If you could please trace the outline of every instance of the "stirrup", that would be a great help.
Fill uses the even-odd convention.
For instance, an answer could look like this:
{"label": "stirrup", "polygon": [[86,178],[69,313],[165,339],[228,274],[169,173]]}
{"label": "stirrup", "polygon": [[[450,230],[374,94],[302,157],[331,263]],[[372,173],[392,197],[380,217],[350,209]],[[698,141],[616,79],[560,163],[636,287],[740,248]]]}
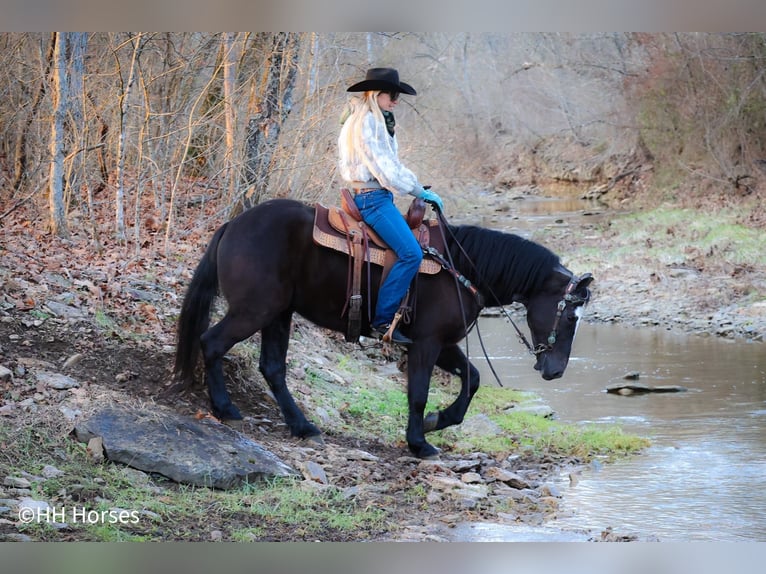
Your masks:
{"label": "stirrup", "polygon": [[406,345],[412,344],[413,341],[399,330],[394,323],[390,323],[371,327],[372,334],[385,342]]}

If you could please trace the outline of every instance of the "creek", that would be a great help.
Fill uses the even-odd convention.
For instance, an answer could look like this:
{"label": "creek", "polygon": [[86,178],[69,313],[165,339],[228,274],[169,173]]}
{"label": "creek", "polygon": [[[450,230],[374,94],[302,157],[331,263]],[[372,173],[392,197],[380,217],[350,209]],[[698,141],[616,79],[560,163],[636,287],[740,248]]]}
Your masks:
{"label": "creek", "polygon": [[[603,465],[597,462],[584,469],[573,484],[564,476],[559,484],[567,514],[548,524],[564,531],[601,530],[611,526],[615,532],[635,534],[641,539],[655,537],[661,540],[766,541],[766,415],[766,346],[762,343],[747,343],[672,333],[657,329],[585,324],[579,331],[567,371],[562,379],[546,382],[532,368],[533,360],[520,345],[505,319],[485,318],[479,327],[491,361],[504,386],[534,392],[553,409],[558,420],[580,424],[616,425],[628,432],[649,438],[651,447],[639,455]],[[605,392],[606,387],[621,382],[627,373],[638,373],[641,383],[652,385],[679,385],[689,389],[685,392],[624,396]],[[469,341],[484,384],[496,384],[486,362],[476,355],[481,351],[477,341]]]}
{"label": "creek", "polygon": [[[488,317],[480,319],[479,328],[484,345],[503,386],[534,392],[553,410],[558,420],[579,424],[617,425],[626,432],[647,437],[652,446],[640,454],[611,463],[594,462],[577,474],[575,481],[563,475],[558,486],[562,494],[564,512],[541,529],[532,530],[501,525],[462,525],[459,540],[523,541],[528,540],[570,541],[578,533],[597,534],[610,526],[617,533],[664,541],[766,541],[766,416],[766,344],[673,333],[657,328],[586,323],[580,327],[567,371],[562,379],[545,382],[533,368],[533,361],[505,319]],[[605,392],[607,387],[623,381],[628,373],[638,373],[639,383],[653,386],[678,385],[689,390],[678,393],[654,393],[625,396]],[[469,351],[485,385],[497,384],[482,354],[475,332],[468,340]],[[557,202],[523,202],[528,208],[522,223],[541,218],[556,221],[558,215],[548,209]],[[576,210],[588,208],[574,203]]]}

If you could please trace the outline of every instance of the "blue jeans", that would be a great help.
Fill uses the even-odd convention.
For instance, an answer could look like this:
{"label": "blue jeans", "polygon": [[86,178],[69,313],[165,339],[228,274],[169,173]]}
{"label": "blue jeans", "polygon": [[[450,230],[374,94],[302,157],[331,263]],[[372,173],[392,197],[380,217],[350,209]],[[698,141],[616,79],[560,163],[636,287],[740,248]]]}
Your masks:
{"label": "blue jeans", "polygon": [[391,322],[410,284],[417,273],[423,257],[422,249],[393,200],[393,194],[385,188],[356,195],[354,200],[361,213],[364,220],[396,253],[397,259],[380,288],[374,317],[371,324],[377,326]]}

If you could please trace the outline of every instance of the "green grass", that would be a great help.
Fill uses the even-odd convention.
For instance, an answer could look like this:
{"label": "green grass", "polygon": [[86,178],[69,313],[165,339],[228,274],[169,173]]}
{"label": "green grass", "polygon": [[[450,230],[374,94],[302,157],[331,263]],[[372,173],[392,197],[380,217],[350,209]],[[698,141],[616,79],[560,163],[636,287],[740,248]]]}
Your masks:
{"label": "green grass", "polygon": [[[0,427],[0,443],[6,444],[10,441],[25,454],[15,464],[6,459],[0,460],[0,476],[19,475],[24,471],[38,476],[45,464],[52,464],[64,472],[61,476],[33,483],[31,498],[48,501],[53,508],[66,508],[69,528],[62,531],[47,523],[29,523],[18,530],[38,541],[57,541],[64,535],[85,541],[111,542],[118,541],[186,540],[206,540],[215,528],[226,532],[226,539],[250,541],[282,536],[287,529],[294,539],[320,539],[333,532],[340,538],[352,537],[365,529],[384,530],[387,513],[384,508],[360,507],[340,489],[331,486],[308,488],[300,481],[285,479],[260,482],[225,491],[177,484],[158,476],[140,482],[124,466],[116,464],[93,464],[86,453],[86,446],[41,425],[17,428]],[[138,522],[70,520],[74,508],[84,511],[107,512],[122,509],[138,513]]]}
{"label": "green grass", "polygon": [[[503,430],[500,434],[493,436],[466,436],[459,426],[428,434],[428,440],[436,446],[455,452],[511,453],[522,450],[536,454],[549,453],[588,460],[595,456],[617,457],[637,452],[649,445],[645,438],[623,433],[618,426],[582,425],[565,423],[510,408],[535,401],[535,394],[498,387],[481,387],[471,403],[466,419],[483,412]],[[402,440],[408,413],[406,394],[397,387],[380,389],[357,388],[335,393],[335,405],[347,405],[343,411],[346,427],[361,435],[368,434],[390,442]],[[429,396],[427,412],[444,408],[455,398],[457,390],[433,384]]]}
{"label": "green grass", "polygon": [[547,453],[565,457],[574,457],[586,461],[596,456],[611,458],[635,453],[649,446],[649,442],[645,438],[626,434],[618,426],[585,425],[571,424],[549,419],[529,412],[509,410],[510,406],[527,402],[532,395],[502,388],[491,387],[482,389],[477,394],[469,411],[484,413],[503,430],[500,434],[492,436],[466,436],[458,427],[445,430],[433,444],[444,446],[454,442],[455,450],[465,452],[477,451],[508,454],[523,451],[538,455]]}
{"label": "green grass", "polygon": [[613,247],[608,256],[614,260],[635,256],[638,248],[641,255],[655,259],[666,265],[678,265],[689,263],[696,255],[704,254],[707,260],[738,265],[761,266],[766,265],[766,251],[762,247],[766,241],[766,232],[737,224],[738,214],[733,211],[722,210],[714,214],[706,214],[694,210],[662,207],[654,210],[618,217],[612,220],[611,229],[616,230]]}

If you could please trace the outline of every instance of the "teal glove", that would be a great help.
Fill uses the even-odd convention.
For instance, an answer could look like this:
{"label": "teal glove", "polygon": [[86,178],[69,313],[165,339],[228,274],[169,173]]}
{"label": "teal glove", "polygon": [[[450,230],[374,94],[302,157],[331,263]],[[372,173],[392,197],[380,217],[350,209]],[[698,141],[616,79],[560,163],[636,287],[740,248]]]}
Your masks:
{"label": "teal glove", "polygon": [[443,203],[439,195],[427,189],[422,189],[416,196],[431,205],[441,213],[443,213]]}

